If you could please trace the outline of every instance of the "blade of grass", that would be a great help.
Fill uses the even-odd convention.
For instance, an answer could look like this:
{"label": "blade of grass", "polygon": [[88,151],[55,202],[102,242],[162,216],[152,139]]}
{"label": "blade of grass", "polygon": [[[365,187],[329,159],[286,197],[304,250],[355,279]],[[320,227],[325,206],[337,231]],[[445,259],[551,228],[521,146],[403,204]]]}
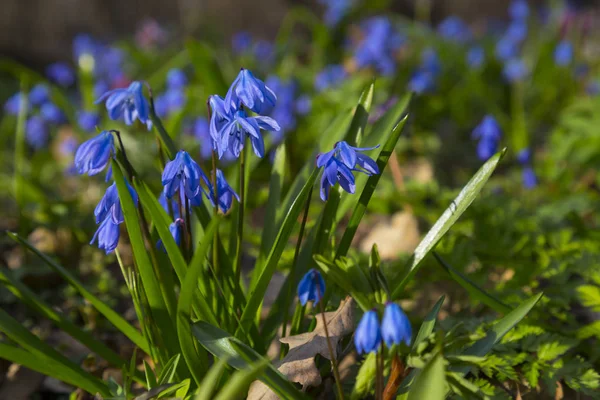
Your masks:
{"label": "blade of grass", "polygon": [[195,395],[194,400],[213,400],[213,394],[218,385],[223,374],[227,366],[227,363],[225,359],[218,359],[204,377]]}
{"label": "blade of grass", "polygon": [[228,382],[218,394],[215,398],[215,400],[226,400],[238,398],[242,398],[247,391],[251,383],[261,375],[269,363],[269,361],[265,359],[249,366],[245,369],[235,372],[228,381]]}
{"label": "blade of grass", "polygon": [[425,339],[432,333],[436,323],[437,317],[445,299],[445,296],[441,296],[432,309],[427,315],[423,321],[420,328],[418,333],[411,347],[413,350],[417,348],[418,344]]}
{"label": "blade of grass", "polygon": [[423,369],[418,372],[414,381],[408,394],[408,400],[420,400],[424,399],[431,400],[443,400],[446,396],[447,384],[446,384],[445,361],[441,351],[440,351],[427,363]]}
{"label": "blade of grass", "polygon": [[25,247],[37,256],[72,286],[88,301],[92,304],[97,311],[101,314],[136,345],[146,353],[151,354],[150,349],[146,340],[139,331],[132,326],[116,312],[112,308],[108,306],[84,287],[82,283],[78,280],[68,271],[49,257],[38,250],[26,240],[14,233],[10,232],[6,232],[7,236]]}

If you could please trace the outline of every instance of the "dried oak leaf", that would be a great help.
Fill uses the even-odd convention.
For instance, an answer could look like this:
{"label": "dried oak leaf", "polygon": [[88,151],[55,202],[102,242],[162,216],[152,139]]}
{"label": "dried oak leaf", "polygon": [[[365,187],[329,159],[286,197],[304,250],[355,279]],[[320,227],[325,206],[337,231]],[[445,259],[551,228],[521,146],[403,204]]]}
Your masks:
{"label": "dried oak leaf", "polygon": [[[279,371],[291,381],[300,383],[304,389],[320,385],[322,381],[319,371],[314,361],[314,357],[318,354],[325,358],[330,359],[323,321],[322,314],[316,314],[317,322],[316,327],[312,332],[281,338],[280,342],[288,344],[290,349],[287,355],[280,361],[275,364]],[[355,327],[354,314],[354,300],[348,296],[334,312],[325,312],[325,318],[329,335],[336,359],[338,356],[337,352],[338,342],[345,336],[353,332]],[[268,386],[259,381],[254,381],[250,388],[247,400],[275,400],[279,398]]]}

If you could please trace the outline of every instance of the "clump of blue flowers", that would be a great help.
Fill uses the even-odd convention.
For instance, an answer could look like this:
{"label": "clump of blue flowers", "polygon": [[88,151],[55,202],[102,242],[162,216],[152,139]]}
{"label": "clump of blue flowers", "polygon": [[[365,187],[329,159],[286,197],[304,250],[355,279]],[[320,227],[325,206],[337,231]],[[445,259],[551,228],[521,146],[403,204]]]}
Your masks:
{"label": "clump of blue flowers", "polygon": [[499,125],[494,117],[488,114],[477,127],[472,131],[472,137],[474,140],[478,140],[477,149],[477,155],[480,160],[485,161],[489,159],[492,155],[496,153],[502,133]]}
{"label": "clump of blue flowers", "polygon": [[318,154],[316,162],[318,168],[324,167],[320,187],[320,196],[323,201],[327,200],[330,188],[339,183],[342,188],[347,192],[353,194],[355,191],[355,179],[352,171],[362,172],[370,176],[379,173],[379,168],[374,160],[362,153],[364,151],[368,151],[378,148],[379,146],[364,148],[350,146],[346,141],[337,142],[332,150],[326,153]]}
{"label": "clump of blue flowers", "polygon": [[432,91],[435,88],[437,76],[441,73],[441,66],[437,54],[433,48],[426,48],[421,55],[421,62],[420,66],[413,74],[408,84],[409,89],[415,93],[420,94]]}
{"label": "clump of blue flowers", "polygon": [[527,189],[531,189],[537,186],[537,177],[533,168],[531,158],[531,153],[529,149],[525,148],[517,153],[517,159],[518,163],[522,165],[522,180],[523,186]]}
{"label": "clump of blue flowers", "polygon": [[363,40],[358,44],[354,50],[354,60],[359,68],[363,68],[371,66],[383,75],[392,75],[395,71],[396,67],[395,58],[395,53],[401,46],[404,41],[403,36],[398,33],[389,19],[384,17],[373,17],[364,22],[362,26],[363,36]]}
{"label": "clump of blue flowers", "polygon": [[378,315],[375,309],[367,311],[361,319],[355,332],[354,341],[358,354],[369,353],[374,353],[378,351],[383,342],[386,346],[390,347],[403,343],[410,346],[412,335],[412,328],[410,322],[400,306],[392,302],[388,302],[385,307],[384,314],[381,324],[380,324]]}
{"label": "clump of blue flowers", "polygon": [[188,82],[186,75],[181,69],[171,69],[167,75],[167,90],[162,94],[155,98],[154,104],[157,115],[162,118],[168,117],[182,110],[186,103],[186,96],[185,89]]}

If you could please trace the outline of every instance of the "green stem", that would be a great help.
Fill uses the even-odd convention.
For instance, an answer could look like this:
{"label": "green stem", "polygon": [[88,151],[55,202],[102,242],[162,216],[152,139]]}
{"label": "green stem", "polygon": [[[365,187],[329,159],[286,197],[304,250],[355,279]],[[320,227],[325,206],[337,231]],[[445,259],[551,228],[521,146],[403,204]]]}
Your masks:
{"label": "green stem", "polygon": [[238,218],[238,227],[236,253],[236,263],[234,267],[236,284],[239,284],[241,274],[243,234],[244,228],[245,191],[246,158],[247,138],[244,138],[245,143],[240,155],[240,171],[239,169],[240,177],[240,198]]}

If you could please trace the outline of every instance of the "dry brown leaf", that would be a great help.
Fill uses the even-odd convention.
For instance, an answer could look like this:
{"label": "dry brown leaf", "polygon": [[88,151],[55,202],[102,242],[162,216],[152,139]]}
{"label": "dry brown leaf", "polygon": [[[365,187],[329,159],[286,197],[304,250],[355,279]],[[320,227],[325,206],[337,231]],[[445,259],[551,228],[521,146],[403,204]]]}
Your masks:
{"label": "dry brown leaf", "polygon": [[[316,327],[312,332],[281,338],[280,342],[288,344],[290,349],[288,353],[282,360],[275,364],[279,371],[291,381],[300,383],[305,391],[309,387],[321,385],[321,376],[314,362],[314,357],[318,354],[325,358],[330,359],[323,321],[322,314],[316,315],[317,321]],[[337,352],[338,342],[345,336],[353,332],[355,327],[354,314],[354,300],[348,296],[340,305],[336,311],[324,313],[329,335],[336,359],[338,356]],[[274,400],[278,399],[277,395],[270,390],[266,385],[259,381],[255,381],[250,388],[247,400]]]}

